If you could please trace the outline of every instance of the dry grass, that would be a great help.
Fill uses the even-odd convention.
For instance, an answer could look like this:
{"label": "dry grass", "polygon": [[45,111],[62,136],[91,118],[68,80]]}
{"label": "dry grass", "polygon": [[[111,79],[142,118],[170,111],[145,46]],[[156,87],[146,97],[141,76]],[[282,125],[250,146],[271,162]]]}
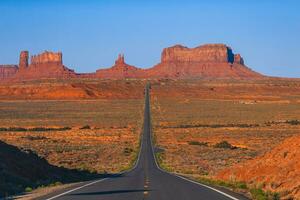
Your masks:
{"label": "dry grass", "polygon": [[[70,101],[54,100],[32,100],[28,101],[22,100],[9,100],[0,102],[0,127],[12,127],[33,128],[40,127],[44,128],[55,127],[70,127],[72,130],[58,131],[0,131],[0,140],[19,147],[33,150],[40,156],[46,158],[51,164],[68,168],[85,169],[92,171],[103,172],[117,172],[129,168],[132,164],[138,150],[140,133],[142,124],[143,108],[143,99],[108,99]],[[87,125],[91,127],[83,129],[81,128]]]}
{"label": "dry grass", "polygon": [[[42,157],[46,158],[51,165],[61,166],[72,169],[79,169],[102,173],[107,172],[118,172],[130,166],[135,157],[135,153],[137,152],[139,133],[132,128],[117,128],[113,129],[77,130],[61,131],[37,132],[2,132],[0,135],[0,139],[9,144],[12,144],[19,147],[32,150]],[[126,149],[131,149],[133,152],[125,153]]]}
{"label": "dry grass", "polygon": [[[286,138],[299,133],[300,125],[293,125],[288,121],[293,120],[300,120],[300,80],[268,80],[255,82],[249,81],[195,81],[177,81],[157,82],[152,85],[152,110],[153,126],[157,145],[164,150],[161,154],[163,165],[169,170],[196,176],[203,175],[213,175],[222,169],[253,158],[270,150]],[[216,148],[215,144],[226,140],[236,148]]]}
{"label": "dry grass", "polygon": [[80,127],[86,125],[102,128],[117,127],[124,127],[135,124],[137,119],[141,117],[143,102],[141,99],[113,100],[102,100],[91,100],[69,101],[54,100],[50,101],[45,100],[27,101],[0,101],[0,121],[1,119],[0,127],[33,127],[46,126],[63,127],[67,126],[72,127],[76,126]]}

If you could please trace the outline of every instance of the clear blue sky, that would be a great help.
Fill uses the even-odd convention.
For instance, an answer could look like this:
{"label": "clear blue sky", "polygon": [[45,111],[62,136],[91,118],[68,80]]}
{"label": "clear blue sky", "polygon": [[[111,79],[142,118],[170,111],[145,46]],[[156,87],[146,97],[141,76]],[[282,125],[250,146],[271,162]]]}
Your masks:
{"label": "clear blue sky", "polygon": [[0,0],[0,64],[17,63],[20,50],[29,50],[32,55],[45,50],[62,51],[65,65],[79,72],[92,72],[99,68],[111,66],[119,53],[124,53],[127,63],[144,68],[150,67],[159,62],[162,49],[175,44],[181,44],[191,47],[206,43],[224,43],[232,47],[235,53],[241,53],[247,65],[253,69],[262,73],[270,75],[293,77],[300,77],[300,1],[296,0],[213,0],[199,1],[186,0],[182,1],[170,0],[102,0],[96,1],[76,0]]}

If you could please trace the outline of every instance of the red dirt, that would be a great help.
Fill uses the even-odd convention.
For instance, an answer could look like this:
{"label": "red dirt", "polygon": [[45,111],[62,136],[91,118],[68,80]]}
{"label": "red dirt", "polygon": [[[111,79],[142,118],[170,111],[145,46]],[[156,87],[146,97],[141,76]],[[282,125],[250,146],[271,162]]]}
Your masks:
{"label": "red dirt", "polygon": [[293,197],[295,199],[300,199],[300,136],[298,135],[287,139],[281,144],[276,147],[271,151],[262,156],[255,158],[257,159],[250,160],[242,164],[237,165],[229,168],[221,172],[217,176],[217,178],[225,180],[234,180],[243,181],[252,184],[261,185],[265,189],[273,191],[279,192],[284,199],[288,199]]}
{"label": "red dirt", "polygon": [[29,82],[10,84],[0,85],[0,99],[57,99],[67,100],[75,99],[73,100],[84,99],[126,99],[130,98],[134,99],[139,98],[143,98],[144,81],[124,81],[112,80],[108,81],[104,80],[83,80],[79,79],[75,81],[50,80],[46,80],[37,82]]}

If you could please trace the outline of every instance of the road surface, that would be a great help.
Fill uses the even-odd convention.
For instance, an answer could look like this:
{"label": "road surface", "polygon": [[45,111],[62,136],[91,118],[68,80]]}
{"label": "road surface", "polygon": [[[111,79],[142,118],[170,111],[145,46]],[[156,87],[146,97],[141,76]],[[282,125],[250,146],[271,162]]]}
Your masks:
{"label": "road surface", "polygon": [[151,139],[151,126],[150,113],[149,86],[147,85],[145,92],[145,100],[144,121],[141,147],[139,157],[135,166],[132,170],[116,176],[109,178],[94,181],[86,182],[78,186],[54,193],[42,198],[42,199],[53,200],[51,199],[62,200],[87,200],[85,199],[98,200],[217,200],[244,199],[244,198],[235,194],[230,194],[201,185],[163,171],[158,167],[154,157]]}

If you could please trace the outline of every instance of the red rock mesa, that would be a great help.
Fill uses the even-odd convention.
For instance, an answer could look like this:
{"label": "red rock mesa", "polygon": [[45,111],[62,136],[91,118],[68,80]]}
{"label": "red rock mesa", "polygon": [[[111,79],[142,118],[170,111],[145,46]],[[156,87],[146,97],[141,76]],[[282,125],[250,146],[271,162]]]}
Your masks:
{"label": "red rock mesa", "polygon": [[3,79],[11,78],[12,77],[17,73],[18,67],[17,65],[0,65],[0,80]]}
{"label": "red rock mesa", "polygon": [[96,76],[100,78],[118,79],[123,78],[138,78],[143,76],[143,70],[133,66],[129,65],[125,63],[124,55],[119,54],[118,58],[115,62],[114,66],[110,67],[112,68],[104,69],[100,69],[96,71]]}
{"label": "red rock mesa", "polygon": [[223,44],[210,44],[192,48],[188,48],[180,45],[176,45],[172,47],[166,48],[162,51],[161,62],[152,68],[148,70],[148,75],[151,77],[158,77],[181,78],[258,78],[263,76],[258,73],[254,72],[244,65],[244,61],[242,57],[238,54],[233,54],[231,48]]}
{"label": "red rock mesa", "polygon": [[223,44],[208,44],[193,48],[189,48],[179,45],[177,45],[164,49],[161,56],[161,62],[153,67],[148,69],[141,69],[125,63],[124,56],[120,54],[114,65],[110,68],[97,70],[96,73],[88,73],[78,74],[63,65],[62,58],[62,53],[55,53],[46,51],[42,54],[31,56],[31,62],[29,63],[29,55],[28,51],[22,51],[20,57],[19,66],[14,65],[6,66],[0,66],[0,79],[15,79],[19,80],[47,78],[77,78],[75,77],[92,78],[119,79],[130,78],[201,78],[233,78],[241,79],[259,78],[263,77],[262,75],[245,66],[244,61],[240,54],[234,54],[231,48]]}
{"label": "red rock mesa", "polygon": [[24,51],[20,53],[20,58],[19,69],[15,76],[15,78],[20,79],[27,79],[50,78],[65,78],[76,77],[76,75],[74,71],[69,69],[63,65],[62,58],[62,53],[55,53],[46,51],[38,55],[35,55],[31,56],[31,62],[29,65],[28,60],[28,52]]}

